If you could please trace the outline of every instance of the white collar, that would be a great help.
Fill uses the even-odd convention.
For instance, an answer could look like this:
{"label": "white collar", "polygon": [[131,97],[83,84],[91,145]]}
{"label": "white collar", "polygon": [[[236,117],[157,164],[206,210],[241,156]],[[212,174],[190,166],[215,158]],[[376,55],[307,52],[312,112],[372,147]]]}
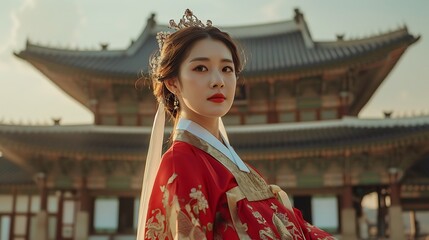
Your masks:
{"label": "white collar", "polygon": [[214,136],[207,130],[196,123],[188,119],[180,118],[176,128],[177,129],[185,130],[198,137],[202,139],[221,152],[226,156],[242,171],[246,172],[250,172],[249,168],[246,165],[237,154],[230,144],[225,140],[224,136],[220,135],[223,140],[225,145]]}

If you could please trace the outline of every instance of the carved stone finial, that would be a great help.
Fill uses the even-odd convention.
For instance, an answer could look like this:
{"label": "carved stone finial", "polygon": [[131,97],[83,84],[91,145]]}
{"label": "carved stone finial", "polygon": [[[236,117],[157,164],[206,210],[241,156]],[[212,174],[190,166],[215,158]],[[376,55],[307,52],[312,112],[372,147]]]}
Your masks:
{"label": "carved stone finial", "polygon": [[156,27],[156,23],[155,18],[156,14],[155,13],[151,13],[150,17],[147,19],[147,25],[151,27],[152,29],[155,25]]}
{"label": "carved stone finial", "polygon": [[344,40],[344,36],[346,35],[342,34],[337,34],[336,36],[338,41],[343,41]]}
{"label": "carved stone finial", "polygon": [[300,21],[304,16],[302,12],[301,12],[299,8],[295,8],[294,11],[295,14],[294,19],[296,23],[299,23]]}
{"label": "carved stone finial", "polygon": [[61,118],[52,118],[53,124],[56,125],[60,125],[61,123]]}
{"label": "carved stone finial", "polygon": [[384,117],[387,118],[391,118],[393,111],[383,111]]}
{"label": "carved stone finial", "polygon": [[109,45],[108,43],[100,43],[100,45],[102,49],[103,50],[107,50]]}

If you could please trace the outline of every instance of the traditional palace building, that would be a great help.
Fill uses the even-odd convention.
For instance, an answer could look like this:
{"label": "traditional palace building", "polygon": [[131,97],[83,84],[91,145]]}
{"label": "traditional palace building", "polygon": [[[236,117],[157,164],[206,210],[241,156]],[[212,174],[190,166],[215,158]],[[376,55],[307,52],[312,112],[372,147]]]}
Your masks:
{"label": "traditional palace building", "polygon": [[[418,230],[418,213],[429,208],[429,117],[390,118],[388,113],[384,119],[358,119],[358,114],[393,68],[407,48],[419,40],[404,28],[371,37],[353,40],[338,35],[336,41],[322,42],[313,40],[302,13],[296,8],[294,20],[257,25],[221,28],[239,40],[247,55],[247,64],[236,93],[237,97],[231,111],[224,119],[230,134],[230,140],[242,158],[257,168],[270,182],[279,185],[289,193],[296,207],[300,208],[307,220],[346,239],[364,238],[369,235],[402,239]],[[94,113],[94,123],[87,125],[61,125],[58,119],[52,126],[0,124],[0,240],[37,239],[80,240],[135,239],[139,196],[152,121],[156,110],[156,103],[149,88],[135,89],[135,83],[141,72],[148,73],[148,59],[157,48],[156,33],[168,27],[157,24],[152,14],[140,36],[124,50],[110,50],[108,44],[102,44],[99,51],[84,51],[44,47],[27,42],[26,48],[15,55],[31,64],[65,92]],[[361,205],[364,196],[375,192],[378,196],[378,209],[374,223],[365,223],[365,212]]]}

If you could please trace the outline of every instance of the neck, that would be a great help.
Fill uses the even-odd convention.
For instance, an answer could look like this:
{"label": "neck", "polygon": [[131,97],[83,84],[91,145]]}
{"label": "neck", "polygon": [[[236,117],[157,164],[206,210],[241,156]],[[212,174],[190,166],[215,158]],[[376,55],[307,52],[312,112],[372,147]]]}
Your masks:
{"label": "neck", "polygon": [[190,117],[183,114],[181,114],[180,117],[186,119],[190,120],[196,123],[208,131],[215,137],[220,140],[221,140],[219,129],[219,118],[201,117],[202,116],[196,117]]}

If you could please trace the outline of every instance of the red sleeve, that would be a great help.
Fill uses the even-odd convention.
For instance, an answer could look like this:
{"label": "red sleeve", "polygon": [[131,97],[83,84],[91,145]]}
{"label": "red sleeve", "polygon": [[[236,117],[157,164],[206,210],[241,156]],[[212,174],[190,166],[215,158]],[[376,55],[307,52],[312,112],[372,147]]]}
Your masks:
{"label": "red sleeve", "polygon": [[215,218],[216,204],[208,201],[217,197],[209,196],[209,194],[214,195],[213,191],[209,191],[210,187],[209,182],[206,177],[203,160],[198,158],[193,149],[186,144],[176,144],[164,154],[160,168],[156,178],[149,205],[146,227],[146,232],[145,239],[174,239],[175,235],[180,239],[201,239],[205,238],[209,239],[213,239],[213,223]]}
{"label": "red sleeve", "polygon": [[312,225],[305,221],[300,210],[293,208],[294,214],[302,229],[306,239],[311,240],[318,240],[320,239],[327,240],[336,239],[328,233]]}

